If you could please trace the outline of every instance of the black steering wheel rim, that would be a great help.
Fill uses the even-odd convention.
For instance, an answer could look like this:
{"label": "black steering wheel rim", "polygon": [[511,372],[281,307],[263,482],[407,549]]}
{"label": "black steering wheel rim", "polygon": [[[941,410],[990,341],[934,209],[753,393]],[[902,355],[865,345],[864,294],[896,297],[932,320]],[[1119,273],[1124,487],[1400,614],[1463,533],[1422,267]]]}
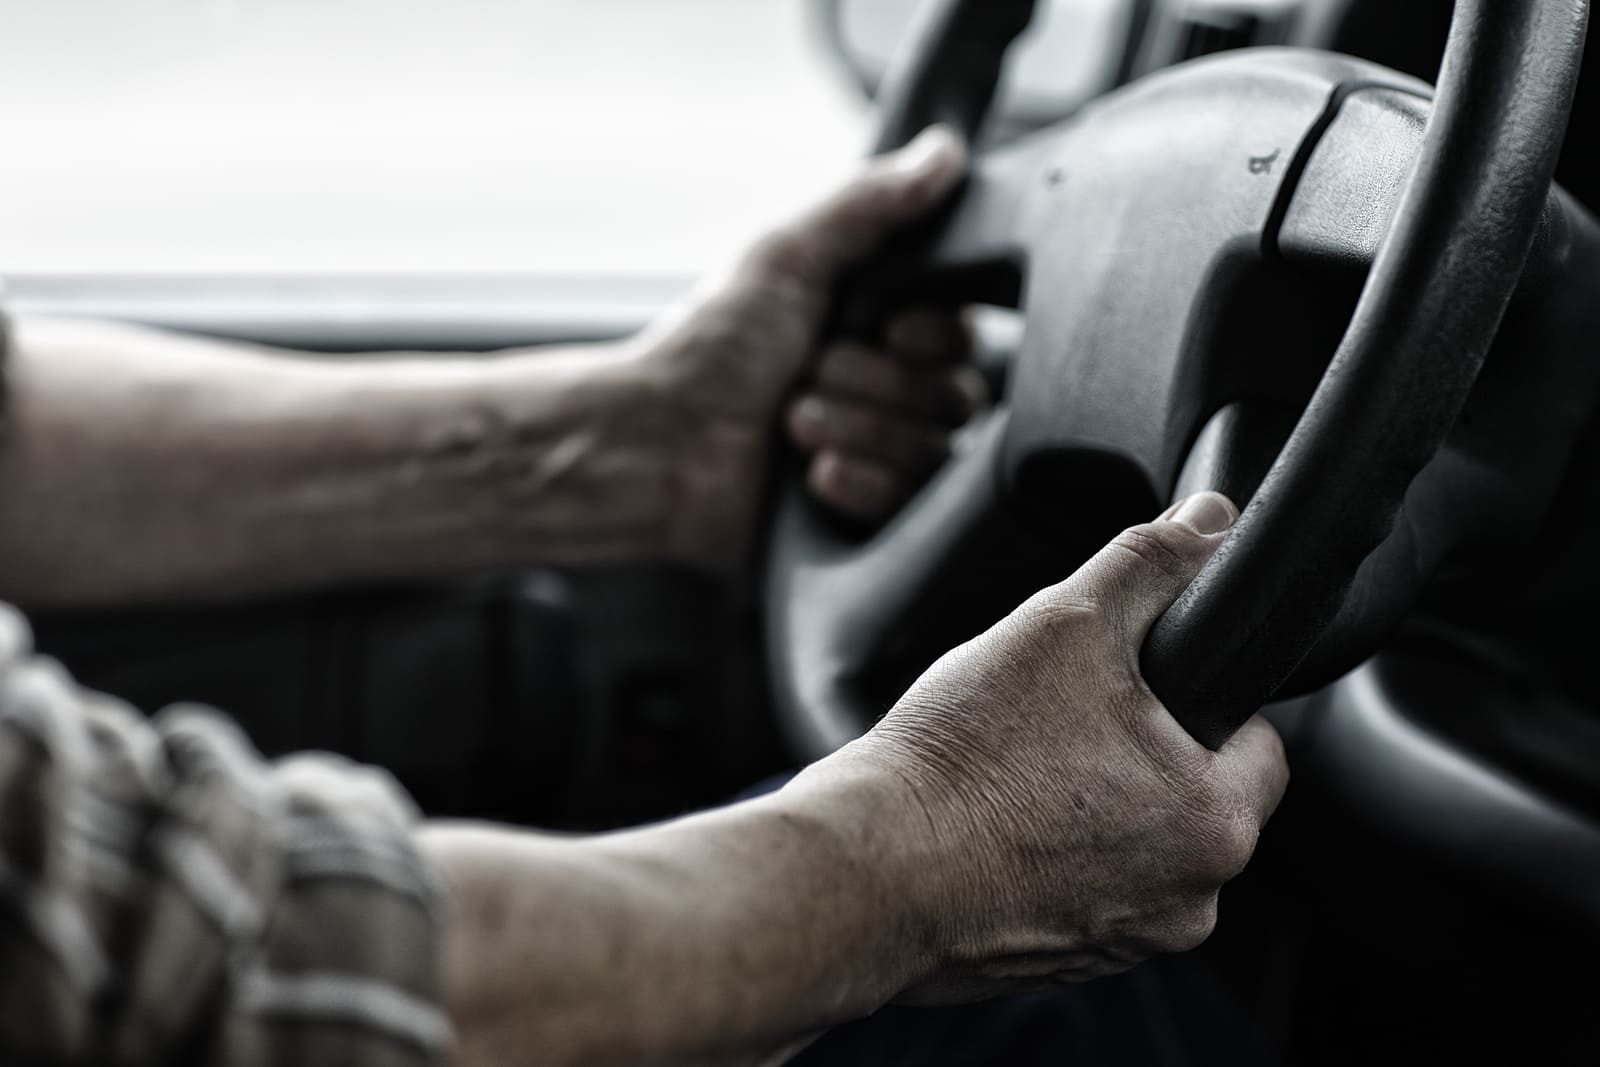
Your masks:
{"label": "black steering wheel rim", "polygon": [[[1337,618],[1362,570],[1402,584],[1416,575],[1398,518],[1412,482],[1439,450],[1471,393],[1525,265],[1544,212],[1582,58],[1588,8],[1586,0],[1519,3],[1461,0],[1417,165],[1375,258],[1343,340],[1297,423],[1218,555],[1150,634],[1141,656],[1145,676],[1156,693],[1197,740],[1217,748],[1295,671]],[[792,488],[777,520],[769,563],[769,647],[779,706],[792,741],[808,757],[820,756],[862,732],[880,712],[858,687],[864,634],[881,635],[912,602],[918,578],[938,563],[924,558],[944,527],[970,521],[975,510],[997,507],[1006,428],[1003,415],[976,433],[973,448],[864,549],[831,529]],[[931,121],[945,121],[972,135],[989,103],[1006,45],[1027,25],[1033,3],[930,3],[917,47],[908,51],[889,80],[879,150],[894,147]],[[855,603],[809,594],[823,577]]]}

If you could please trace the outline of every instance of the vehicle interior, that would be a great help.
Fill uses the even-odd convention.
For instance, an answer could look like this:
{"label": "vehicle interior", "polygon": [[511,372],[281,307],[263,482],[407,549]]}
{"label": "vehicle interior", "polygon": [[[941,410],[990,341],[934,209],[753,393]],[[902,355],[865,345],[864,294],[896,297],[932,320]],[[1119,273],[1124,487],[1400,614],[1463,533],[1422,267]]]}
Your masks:
{"label": "vehicle interior", "polygon": [[[239,718],[264,752],[326,748],[390,768],[428,811],[576,831],[626,826],[710,805],[832,750],[865,730],[926,665],[1185,491],[1219,487],[1248,508],[1224,551],[1154,631],[1142,654],[1149,684],[1194,736],[1215,748],[1263,703],[1285,738],[1295,781],[1248,871],[1224,892],[1216,935],[1173,966],[1249,1019],[1254,1052],[1270,1062],[1588,1062],[1594,1054],[1592,962],[1600,950],[1600,690],[1593,673],[1600,517],[1600,204],[1600,58],[1585,59],[1580,0],[1115,0],[806,0],[806,41],[870,113],[871,149],[897,147],[932,120],[955,124],[977,145],[972,179],[940,219],[898,242],[839,295],[860,310],[930,299],[971,307],[997,403],[964,430],[954,459],[882,530],[844,527],[789,486],[774,503],[760,560],[744,581],[651,562],[296,592],[252,601],[34,613],[38,643],[84,682],[151,710],[179,700],[210,703]],[[679,292],[683,278],[509,272],[165,272],[8,269],[7,300],[15,314],[118,319],[353,358],[377,350],[472,351],[623,336],[641,328]],[[648,197],[648,167],[629,176]]]}

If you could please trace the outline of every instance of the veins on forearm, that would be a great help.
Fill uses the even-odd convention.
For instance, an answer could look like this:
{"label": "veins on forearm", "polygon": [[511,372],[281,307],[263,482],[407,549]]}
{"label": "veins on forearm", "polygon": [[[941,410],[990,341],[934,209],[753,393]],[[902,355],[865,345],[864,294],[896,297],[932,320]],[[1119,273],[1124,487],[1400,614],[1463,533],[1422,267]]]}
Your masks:
{"label": "veins on forearm", "polygon": [[606,557],[651,554],[665,539],[671,456],[623,368],[597,360],[593,368],[561,363],[541,366],[537,355],[486,367],[483,380],[471,380],[429,403],[375,415],[373,423],[346,427],[351,436],[325,461],[311,465],[283,497],[255,502],[262,518],[314,520],[319,512],[343,508],[359,543],[404,557],[411,568],[567,563]]}

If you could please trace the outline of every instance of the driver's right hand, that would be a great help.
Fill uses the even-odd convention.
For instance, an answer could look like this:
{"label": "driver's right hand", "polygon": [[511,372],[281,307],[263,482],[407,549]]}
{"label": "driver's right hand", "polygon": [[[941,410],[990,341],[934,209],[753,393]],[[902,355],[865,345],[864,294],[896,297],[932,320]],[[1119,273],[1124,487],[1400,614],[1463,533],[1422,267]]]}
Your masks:
{"label": "driver's right hand", "polygon": [[1238,513],[1226,497],[1205,492],[1180,503],[1155,522],[1125,531],[1065,582],[1039,593],[990,630],[938,660],[869,734],[800,775],[789,788],[803,790],[838,779],[869,780],[886,802],[870,814],[871,863],[884,866],[886,891],[899,894],[909,941],[919,945],[918,980],[901,999],[927,1003],[967,1000],[1119,972],[1154,954],[1193,948],[1212,932],[1220,887],[1242,870],[1287,784],[1289,773],[1279,736],[1263,718],[1254,719],[1216,754],[1190,739],[1141,680],[1138,655],[1146,633],[1217,550]]}

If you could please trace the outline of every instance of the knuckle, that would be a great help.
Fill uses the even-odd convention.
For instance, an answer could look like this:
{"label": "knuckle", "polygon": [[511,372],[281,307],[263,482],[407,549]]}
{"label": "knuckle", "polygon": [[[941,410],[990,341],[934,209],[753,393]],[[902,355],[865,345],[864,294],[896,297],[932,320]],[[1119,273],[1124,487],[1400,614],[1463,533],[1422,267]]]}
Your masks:
{"label": "knuckle", "polygon": [[1253,856],[1259,834],[1250,819],[1236,819],[1230,821],[1229,829],[1222,839],[1218,852],[1219,867],[1226,880],[1231,880],[1243,872]]}
{"label": "knuckle", "polygon": [[793,278],[809,282],[827,277],[829,273],[827,252],[813,227],[791,224],[773,230],[757,242],[747,257],[746,263],[758,278]]}
{"label": "knuckle", "polygon": [[1245,813],[1213,809],[1204,817],[1198,837],[1200,848],[1200,874],[1208,882],[1219,886],[1233,879],[1243,871],[1253,855],[1260,832],[1253,817]]}
{"label": "knuckle", "polygon": [[1174,922],[1170,933],[1167,947],[1173,952],[1185,952],[1194,950],[1206,942],[1215,931],[1218,914],[1218,898],[1213,894],[1198,903],[1183,910]]}
{"label": "knuckle", "polygon": [[1260,719],[1263,741],[1266,749],[1265,757],[1278,772],[1279,787],[1288,782],[1290,768],[1287,750],[1282,736],[1278,729],[1264,717]]}
{"label": "knuckle", "polygon": [[844,192],[844,199],[854,218],[863,221],[881,221],[895,216],[905,194],[897,180],[893,160],[888,157],[874,157]]}
{"label": "knuckle", "polygon": [[812,464],[810,480],[813,491],[834,506],[863,517],[873,517],[886,507],[891,497],[892,481],[885,473],[872,466],[848,461],[834,453],[826,453]]}
{"label": "knuckle", "polygon": [[1075,639],[1097,630],[1104,621],[1103,607],[1097,600],[1058,588],[1052,588],[1036,594],[1026,602],[1020,610],[1021,618],[1033,632],[1059,639]]}
{"label": "knuckle", "polygon": [[1186,578],[1191,570],[1190,554],[1186,550],[1188,542],[1179,536],[1175,536],[1164,528],[1174,524],[1162,524],[1133,527],[1122,532],[1112,543],[1115,549],[1129,557],[1139,566],[1170,578]]}
{"label": "knuckle", "polygon": [[810,488],[814,494],[831,502],[837,502],[844,496],[844,479],[839,466],[829,455],[823,454],[814,459],[809,468],[807,479]]}
{"label": "knuckle", "polygon": [[1251,777],[1248,788],[1248,810],[1253,813],[1252,818],[1263,818],[1278,807],[1290,781],[1291,771],[1286,749],[1280,734],[1269,725],[1263,733],[1261,758],[1267,772]]}
{"label": "knuckle", "polygon": [[816,433],[817,421],[813,413],[815,407],[807,402],[810,398],[803,397],[791,403],[787,411],[786,422],[789,435],[801,448],[814,449],[819,445]]}

